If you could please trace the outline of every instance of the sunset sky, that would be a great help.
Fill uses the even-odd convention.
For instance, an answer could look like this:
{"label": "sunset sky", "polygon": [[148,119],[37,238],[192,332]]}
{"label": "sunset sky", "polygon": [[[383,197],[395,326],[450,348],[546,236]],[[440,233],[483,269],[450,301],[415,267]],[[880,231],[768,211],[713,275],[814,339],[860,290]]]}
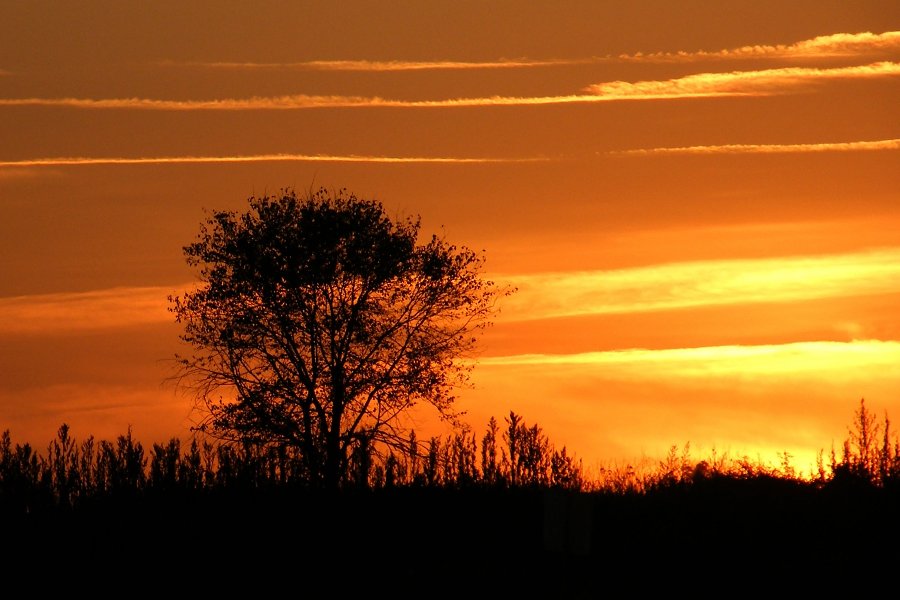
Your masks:
{"label": "sunset sky", "polygon": [[210,209],[244,209],[248,197],[288,189],[342,188],[383,202],[392,215],[421,215],[424,231],[486,253],[489,278],[517,287],[484,337],[471,388],[460,390],[458,404],[480,436],[488,417],[518,412],[593,467],[659,457],[688,441],[697,459],[711,451],[777,463],[785,450],[807,471],[818,450],[839,446],[861,398],[880,415],[900,419],[900,2],[777,1],[351,2],[3,2],[0,13],[0,429],[42,448],[64,421],[77,437],[114,438],[129,427],[145,444],[189,435],[191,401],[168,383],[173,353],[183,350],[166,298],[196,280],[181,254]]}

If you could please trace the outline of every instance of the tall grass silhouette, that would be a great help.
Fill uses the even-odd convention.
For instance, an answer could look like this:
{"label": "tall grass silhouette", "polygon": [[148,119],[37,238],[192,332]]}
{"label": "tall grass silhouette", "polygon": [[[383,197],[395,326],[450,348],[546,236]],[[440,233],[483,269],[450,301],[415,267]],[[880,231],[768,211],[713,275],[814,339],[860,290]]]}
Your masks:
{"label": "tall grass silhouette", "polygon": [[289,447],[260,444],[224,444],[198,438],[154,443],[147,449],[128,431],[114,440],[76,439],[65,424],[42,453],[27,443],[14,443],[8,430],[0,438],[0,525],[4,534],[3,559],[9,569],[19,561],[60,561],[49,549],[72,543],[66,564],[87,560],[137,574],[157,560],[182,560],[198,569],[221,569],[222,552],[240,557],[241,574],[276,571],[280,568],[349,569],[338,557],[363,551],[366,569],[410,581],[456,580],[506,583],[525,590],[608,591],[612,574],[648,570],[672,578],[696,568],[722,573],[748,568],[788,574],[802,568],[882,571],[900,559],[900,445],[886,414],[880,421],[861,400],[841,446],[819,453],[818,472],[801,478],[787,457],[779,466],[720,456],[692,457],[689,444],[674,448],[654,466],[607,468],[588,476],[581,461],[565,447],[558,450],[540,427],[511,412],[501,424],[492,417],[481,435],[467,429],[419,443],[414,437],[406,451],[372,448],[354,453],[349,471],[338,491],[311,486],[301,458]]}

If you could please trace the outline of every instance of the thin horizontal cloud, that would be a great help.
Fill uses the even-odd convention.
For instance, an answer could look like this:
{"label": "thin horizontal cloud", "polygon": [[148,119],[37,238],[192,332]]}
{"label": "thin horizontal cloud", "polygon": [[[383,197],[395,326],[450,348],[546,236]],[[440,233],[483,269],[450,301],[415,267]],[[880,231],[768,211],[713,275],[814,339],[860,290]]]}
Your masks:
{"label": "thin horizontal cloud", "polygon": [[719,376],[753,376],[776,375],[782,377],[811,375],[824,378],[834,377],[845,378],[859,377],[864,368],[868,374],[878,370],[885,376],[884,368],[900,375],[900,341],[857,340],[849,342],[820,341],[748,346],[737,345],[653,350],[631,349],[570,354],[528,354],[479,358],[479,367],[500,366],[558,366],[591,367],[595,375],[625,376],[629,378],[656,379],[663,377],[705,378]]}
{"label": "thin horizontal cloud", "polygon": [[296,70],[374,72],[450,70],[473,70],[512,69],[578,65],[617,62],[685,62],[753,58],[792,58],[865,56],[900,49],[900,32],[890,31],[882,33],[863,32],[859,33],[837,33],[800,41],[791,44],[751,45],[714,51],[688,51],[621,54],[617,56],[592,57],[569,59],[503,59],[488,61],[418,61],[396,60],[383,61],[363,60],[323,60],[284,62],[216,61],[207,62],[199,61],[160,61],[160,66],[236,70]]}
{"label": "thin horizontal cloud", "polygon": [[[168,310],[168,295],[176,292],[176,288],[154,287],[136,287],[132,288],[117,288],[77,293],[60,293],[0,298],[0,334],[49,334],[97,330],[144,325],[172,321],[172,316]],[[187,289],[189,285],[181,285],[178,290]]]}
{"label": "thin horizontal cloud", "polygon": [[596,62],[601,59],[547,59],[543,60],[512,59],[508,60],[484,61],[403,61],[398,60],[384,61],[358,60],[324,60],[289,62],[185,62],[165,61],[159,64],[163,66],[190,67],[229,70],[300,70],[323,71],[380,72],[406,71],[513,69],[584,64]]}
{"label": "thin horizontal cloud", "polygon": [[767,154],[841,152],[895,150],[900,149],[900,139],[888,139],[886,140],[792,144],[746,144],[706,145],[683,147],[662,147],[612,152],[610,154],[627,155],[686,155],[699,154],[703,155],[714,154]]}
{"label": "thin horizontal cloud", "polygon": [[617,58],[626,62],[691,62],[709,60],[747,59],[768,58],[816,58],[865,56],[900,49],[900,32],[895,31],[880,33],[839,33],[821,36],[789,44],[765,45],[751,45],[715,51],[689,51],[622,54]]}
{"label": "thin horizontal cloud", "polygon": [[900,63],[880,62],[867,65],[824,69],[797,67],[752,71],[738,71],[723,73],[700,73],[674,79],[631,82],[617,81],[591,85],[581,90],[588,93],[551,96],[525,97],[498,96],[433,100],[395,100],[376,97],[346,96],[318,96],[300,95],[235,99],[189,100],[165,100],[141,98],[97,99],[73,98],[0,98],[0,107],[27,106],[58,107],[84,109],[119,109],[177,111],[291,110],[321,108],[445,108],[491,106],[529,106],[555,104],[740,96],[762,96],[780,93],[811,83],[847,79],[875,78],[900,75]]}
{"label": "thin horizontal cloud", "polygon": [[69,157],[26,159],[17,161],[0,161],[0,167],[33,167],[56,166],[170,164],[223,163],[269,162],[342,162],[365,163],[438,163],[442,164],[465,163],[490,163],[535,162],[550,160],[543,158],[477,158],[455,157],[402,157],[347,155],[266,154],[261,155],[144,157]]}
{"label": "thin horizontal cloud", "polygon": [[865,79],[900,75],[900,63],[884,61],[867,65],[833,68],[791,67],[761,70],[694,74],[674,79],[631,82],[619,81],[602,83],[589,86],[583,89],[601,99],[664,99],[732,96],[761,96],[775,94],[810,83],[849,79]]}
{"label": "thin horizontal cloud", "polygon": [[351,96],[326,96],[292,95],[272,97],[254,97],[237,99],[185,100],[166,100],[142,98],[117,98],[101,99],[79,98],[10,98],[0,99],[0,106],[22,106],[63,107],[83,109],[119,109],[177,111],[193,111],[282,110],[329,107],[327,108],[378,106],[383,104],[389,106],[391,101],[385,101],[378,98]]}
{"label": "thin horizontal cloud", "polygon": [[439,108],[493,106],[511,106],[593,102],[616,98],[602,98],[586,95],[573,94],[564,96],[532,97],[504,97],[500,96],[435,100],[394,100],[377,97],[343,96],[318,96],[300,95],[269,97],[255,97],[239,99],[187,100],[163,100],[140,98],[98,99],[72,98],[38,98],[0,99],[0,107],[27,106],[72,108],[81,109],[120,109],[174,111],[233,111],[256,110],[291,110],[321,108]]}
{"label": "thin horizontal cloud", "polygon": [[574,316],[633,313],[749,303],[800,301],[824,298],[876,294],[900,293],[900,247],[858,253],[818,256],[698,261],[605,271],[569,272],[511,276],[494,276],[495,280],[504,281],[518,288],[518,292],[506,299],[503,306],[503,320],[521,321]]}

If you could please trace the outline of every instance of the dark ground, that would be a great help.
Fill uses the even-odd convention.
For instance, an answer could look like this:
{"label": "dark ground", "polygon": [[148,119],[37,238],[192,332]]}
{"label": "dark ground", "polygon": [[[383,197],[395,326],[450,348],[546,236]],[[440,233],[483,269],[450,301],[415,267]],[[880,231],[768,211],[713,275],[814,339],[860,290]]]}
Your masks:
{"label": "dark ground", "polygon": [[371,594],[378,597],[596,597],[650,594],[740,596],[749,591],[796,592],[879,589],[896,598],[900,576],[900,492],[865,486],[821,489],[778,480],[743,481],[727,478],[639,495],[588,494],[548,490],[430,489],[407,488],[330,493],[283,489],[242,493],[220,491],[147,493],[139,497],[108,497],[88,502],[79,508],[4,517],[0,577],[9,584],[29,585],[34,592],[51,587],[129,595],[165,591],[292,596],[342,598]]}

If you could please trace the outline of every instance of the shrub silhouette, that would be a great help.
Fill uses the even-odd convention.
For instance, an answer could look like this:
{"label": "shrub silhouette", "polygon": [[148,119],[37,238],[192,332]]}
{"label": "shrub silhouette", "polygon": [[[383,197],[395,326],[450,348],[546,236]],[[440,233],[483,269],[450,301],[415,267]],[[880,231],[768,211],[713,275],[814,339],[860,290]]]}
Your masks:
{"label": "shrub silhouette", "polygon": [[[851,486],[895,489],[900,483],[900,444],[886,413],[880,422],[862,400],[856,410],[838,459],[833,448],[827,465],[820,450],[816,474],[801,480],[785,452],[780,466],[775,467],[743,457],[732,459],[714,452],[700,461],[692,457],[689,442],[680,449],[673,445],[665,458],[653,467],[636,467],[630,464],[603,468],[591,477],[585,474],[581,461],[563,448],[557,450],[538,424],[528,425],[522,416],[510,411],[502,435],[496,419],[491,416],[480,439],[469,427],[445,437],[433,437],[421,444],[413,431],[404,450],[381,453],[361,444],[351,457],[352,480],[358,489],[397,487],[511,489],[515,488],[556,489],[613,494],[645,494],[666,489],[687,488],[714,480],[792,480],[816,488]],[[29,512],[40,507],[75,507],[84,500],[97,496],[139,495],[144,492],[193,491],[234,488],[249,489],[309,486],[307,463],[298,449],[259,442],[229,443],[194,437],[186,446],[179,438],[151,445],[149,455],[129,430],[112,441],[94,439],[91,435],[78,443],[67,424],[62,424],[42,455],[29,444],[13,444],[9,429],[0,434],[0,501],[5,510]]]}
{"label": "shrub silhouette", "polygon": [[865,400],[861,399],[851,424],[848,428],[848,437],[843,441],[840,461],[837,459],[833,445],[831,452],[831,484],[845,486],[866,486],[889,487],[896,486],[900,478],[900,443],[895,435],[892,439],[889,416],[885,413],[883,422],[879,423],[877,417],[865,406]]}
{"label": "shrub silhouette", "polygon": [[[373,571],[389,569],[429,581],[452,573],[502,580],[501,573],[519,573],[524,592],[536,592],[522,582],[547,583],[553,591],[586,585],[596,592],[603,579],[587,579],[591,572],[625,572],[637,563],[675,577],[701,558],[706,568],[724,573],[776,551],[787,552],[793,566],[888,569],[900,556],[890,543],[880,552],[846,552],[850,548],[876,548],[900,534],[897,438],[886,415],[879,422],[861,401],[849,428],[840,460],[822,461],[819,472],[808,478],[798,477],[787,455],[778,467],[719,454],[693,458],[689,445],[671,447],[667,457],[655,464],[608,467],[588,477],[577,458],[555,447],[540,427],[511,412],[502,431],[493,417],[480,438],[472,429],[420,442],[413,438],[403,452],[356,452],[352,459],[354,483],[331,493],[309,485],[304,458],[291,449],[260,443],[225,443],[196,438],[151,444],[148,455],[130,431],[114,440],[76,439],[64,424],[42,455],[27,444],[14,444],[8,430],[0,436],[0,526],[6,535],[2,551],[29,557],[65,539],[82,539],[81,554],[98,564],[136,563],[134,539],[146,540],[148,549],[191,535],[229,553],[277,546],[286,539],[304,540],[290,556],[310,568],[332,568],[325,558],[347,552],[349,548],[379,548],[366,558]],[[242,573],[271,573],[272,564],[287,557],[252,552],[243,558]],[[194,552],[189,560],[210,569],[220,568],[213,559]],[[157,559],[147,555],[141,565]]]}

